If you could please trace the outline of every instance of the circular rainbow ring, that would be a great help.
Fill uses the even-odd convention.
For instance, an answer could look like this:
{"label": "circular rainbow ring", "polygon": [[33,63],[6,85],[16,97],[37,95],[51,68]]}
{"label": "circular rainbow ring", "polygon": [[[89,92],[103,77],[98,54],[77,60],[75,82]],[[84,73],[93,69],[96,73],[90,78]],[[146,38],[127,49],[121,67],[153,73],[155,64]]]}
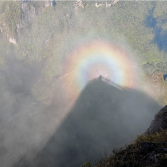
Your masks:
{"label": "circular rainbow ring", "polygon": [[72,93],[80,92],[89,81],[98,77],[101,76],[122,87],[134,88],[135,87],[136,79],[136,72],[134,68],[134,63],[130,58],[130,57],[124,50],[113,44],[107,41],[104,41],[99,40],[95,41],[90,41],[86,43],[80,45],[75,48],[70,54],[66,55],[65,59],[64,60],[64,71],[63,69],[64,76],[65,88],[69,90]]}

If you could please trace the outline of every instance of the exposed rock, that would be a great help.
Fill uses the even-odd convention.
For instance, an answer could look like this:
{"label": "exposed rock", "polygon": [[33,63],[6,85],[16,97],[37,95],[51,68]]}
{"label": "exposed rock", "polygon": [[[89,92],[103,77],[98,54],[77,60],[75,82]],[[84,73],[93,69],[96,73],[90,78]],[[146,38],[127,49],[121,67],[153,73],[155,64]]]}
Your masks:
{"label": "exposed rock", "polygon": [[52,1],[51,0],[47,0],[46,2],[45,0],[45,6],[46,8],[50,6],[54,6],[52,5]]}
{"label": "exposed rock", "polygon": [[10,37],[9,40],[9,42],[16,45],[17,43],[15,39]]}
{"label": "exposed rock", "polygon": [[49,1],[39,2],[41,3],[37,2],[29,2],[28,0],[24,0],[21,5],[21,14],[19,22],[16,25],[17,29],[17,33],[19,33],[21,29],[25,27],[30,26],[34,19],[43,12],[44,12],[45,8],[46,8],[52,5],[52,1],[48,0]]}
{"label": "exposed rock", "polygon": [[75,4],[73,5],[74,7],[75,13],[78,14],[78,8],[80,7],[84,8],[84,6],[81,0],[77,0]]}
{"label": "exposed rock", "polygon": [[113,0],[112,4],[114,5],[115,4],[120,0]]}
{"label": "exposed rock", "polygon": [[155,116],[153,121],[152,121],[150,126],[144,134],[150,134],[154,133],[159,132],[162,130],[166,129],[167,127],[167,105],[159,111]]}
{"label": "exposed rock", "polygon": [[[107,3],[105,3],[106,8],[108,8],[117,3],[118,1],[119,0],[114,0],[110,3],[105,2]],[[98,8],[104,5],[103,3],[95,3],[96,8]]]}
{"label": "exposed rock", "polygon": [[10,36],[9,34],[9,31],[7,25],[5,23],[1,23],[0,30],[0,32],[4,35],[2,36],[6,37],[8,40]]}
{"label": "exposed rock", "polygon": [[112,4],[108,4],[106,1],[106,6],[107,8],[112,6]]}
{"label": "exposed rock", "polygon": [[18,24],[16,24],[17,30],[18,35],[20,33],[20,29],[21,29],[28,26],[29,25],[31,25],[31,23],[33,20],[37,15],[35,7],[31,6],[29,6],[26,4],[25,3],[23,7],[22,5],[21,17]]}
{"label": "exposed rock", "polygon": [[104,5],[103,3],[99,4],[101,3],[95,3],[95,5],[97,8]]}

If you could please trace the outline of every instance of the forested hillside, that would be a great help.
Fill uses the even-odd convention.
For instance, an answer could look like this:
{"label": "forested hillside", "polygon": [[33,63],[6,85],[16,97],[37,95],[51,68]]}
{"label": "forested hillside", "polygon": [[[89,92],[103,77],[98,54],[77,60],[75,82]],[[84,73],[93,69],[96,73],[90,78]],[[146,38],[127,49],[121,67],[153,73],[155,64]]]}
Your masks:
{"label": "forested hillside", "polygon": [[54,3],[51,1],[38,2],[40,1],[6,2],[2,1],[0,4],[0,11],[1,15],[0,20],[0,28],[1,46],[2,50],[0,59],[1,67],[5,64],[4,56],[11,50],[16,56],[16,58],[26,63],[31,63],[35,61],[42,62],[40,61],[45,60],[45,64],[43,68],[43,72],[46,77],[55,77],[61,73],[61,64],[63,60],[63,56],[74,48],[77,43],[92,39],[105,39],[110,40],[130,50],[134,58],[138,62],[139,68],[143,68],[147,74],[152,75],[156,70],[160,70],[164,76],[167,72],[166,64],[167,60],[166,53],[166,33],[167,29],[166,12],[167,2],[125,2],[121,1],[114,4],[107,2],[85,2],[87,1],[71,2],[59,1]]}
{"label": "forested hillside", "polygon": [[[1,34],[5,34],[5,29],[8,36],[16,38],[18,44],[22,46],[21,40],[24,36],[28,37],[27,41],[38,44],[35,48],[41,47],[43,40],[41,38],[41,43],[38,42],[38,38],[41,37],[43,31],[49,40],[54,33],[54,40],[60,40],[57,35],[60,34],[62,39],[64,36],[71,37],[70,34],[75,32],[79,35],[87,36],[91,32],[99,36],[108,36],[111,38],[119,38],[119,35],[124,37],[135,52],[139,53],[141,59],[143,64],[150,61],[164,61],[166,49],[165,48],[166,26],[166,2],[119,2],[107,8],[105,2],[97,2],[104,5],[96,7],[96,2],[60,2],[58,1],[55,6],[52,5],[52,1],[38,2],[22,2],[1,2],[0,10],[1,14]],[[30,50],[29,45],[26,50]],[[32,38],[37,40],[32,41]]]}
{"label": "forested hillside", "polygon": [[[121,0],[110,7],[106,7],[106,2],[109,4],[111,2],[102,0],[98,2],[85,0],[76,2],[72,0],[67,2],[62,0],[55,1],[54,7],[52,0],[30,1],[14,1],[10,0],[6,1],[2,0],[0,3],[0,9],[1,17],[0,21],[1,29],[1,39],[3,35],[9,38],[16,40],[18,45],[15,47],[18,53],[20,50],[19,57],[20,58],[25,60],[28,54],[28,60],[35,59],[42,59],[45,57],[55,57],[51,55],[56,53],[63,54],[59,51],[63,45],[66,44],[68,39],[75,38],[88,38],[90,34],[94,37],[103,37],[116,40],[121,40],[118,38],[124,38],[138,57],[141,64],[145,64],[148,62],[161,62],[166,61],[166,33],[167,29],[166,16],[166,8],[167,4],[165,0],[163,1],[150,0],[146,2],[145,1]],[[104,4],[103,6],[96,7],[95,3]],[[48,53],[48,49],[51,53]]]}

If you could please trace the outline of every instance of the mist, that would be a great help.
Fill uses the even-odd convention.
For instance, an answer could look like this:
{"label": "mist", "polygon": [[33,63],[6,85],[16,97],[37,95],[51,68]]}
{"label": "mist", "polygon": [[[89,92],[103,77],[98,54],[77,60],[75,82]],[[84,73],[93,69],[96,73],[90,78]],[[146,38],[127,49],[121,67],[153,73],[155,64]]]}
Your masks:
{"label": "mist", "polygon": [[[1,166],[59,166],[64,167],[81,166],[85,161],[90,160],[94,162],[107,154],[111,153],[112,149],[123,146],[133,141],[137,135],[144,133],[154,116],[161,107],[157,102],[143,92],[128,88],[123,88],[102,77],[96,78],[89,82],[87,84],[73,103],[68,95],[64,97],[65,91],[61,88],[61,84],[58,79],[46,80],[41,72],[45,62],[35,63],[30,65],[18,60],[13,57],[10,53],[6,59],[6,66],[1,71],[1,120],[0,124],[1,132],[1,143],[0,150]],[[35,84],[40,81],[44,83],[46,87],[50,86],[52,93],[43,101],[38,100],[32,92]]]}
{"label": "mist", "polygon": [[[17,167],[21,166],[34,167],[79,167],[86,161],[90,160],[93,164],[102,157],[111,153],[113,148],[118,148],[134,141],[137,136],[145,132],[149,126],[155,115],[162,107],[153,98],[152,94],[153,90],[150,83],[143,81],[140,75],[140,70],[143,71],[138,65],[145,59],[141,55],[146,53],[142,50],[141,53],[134,51],[124,35],[121,34],[123,25],[118,31],[119,20],[114,19],[117,13],[117,7],[109,8],[103,5],[103,8],[97,8],[93,1],[87,5],[85,1],[83,5],[79,2],[68,2],[67,4],[53,1],[54,6],[50,0],[47,3],[33,2],[26,1],[21,7],[21,12],[17,24],[14,28],[11,35],[7,30],[2,28],[4,34],[0,38],[0,75],[0,166],[5,167]],[[84,83],[81,88],[76,84],[78,80],[76,73],[66,66],[65,60],[73,61],[72,53],[79,50],[79,46],[83,47],[86,42],[87,46],[92,41],[102,43],[107,41],[121,50],[126,53],[127,60],[132,60],[132,63],[124,62],[119,58],[120,63],[134,65],[135,67],[131,72],[136,76],[127,82],[134,81],[134,85],[130,87],[125,87],[115,83],[109,78],[105,77],[105,69],[101,76],[100,69],[98,73],[96,67],[90,78],[86,75],[81,77],[80,82]],[[11,36],[16,42],[12,43],[7,38]],[[83,66],[85,71],[89,71],[87,67]],[[104,61],[102,67],[106,67]],[[108,72],[111,68],[106,68]],[[145,91],[150,87],[149,91]]]}

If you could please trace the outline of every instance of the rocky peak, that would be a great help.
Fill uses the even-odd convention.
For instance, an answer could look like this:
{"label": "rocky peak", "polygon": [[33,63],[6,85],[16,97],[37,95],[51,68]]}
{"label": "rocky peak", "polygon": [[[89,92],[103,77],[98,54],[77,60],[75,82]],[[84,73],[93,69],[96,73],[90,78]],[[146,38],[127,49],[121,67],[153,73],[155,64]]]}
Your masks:
{"label": "rocky peak", "polygon": [[74,8],[75,14],[78,14],[78,9],[79,7],[84,8],[84,6],[81,0],[77,0],[74,4],[74,6],[73,4]]}
{"label": "rocky peak", "polygon": [[102,6],[106,6],[104,7],[108,8],[117,3],[118,1],[119,0],[114,0],[110,3],[107,2],[103,3],[95,3],[96,8],[98,8]]}
{"label": "rocky peak", "polygon": [[49,0],[45,0],[47,1],[43,1],[45,2],[45,6],[46,8],[50,6],[53,6],[53,2],[55,1]]}

